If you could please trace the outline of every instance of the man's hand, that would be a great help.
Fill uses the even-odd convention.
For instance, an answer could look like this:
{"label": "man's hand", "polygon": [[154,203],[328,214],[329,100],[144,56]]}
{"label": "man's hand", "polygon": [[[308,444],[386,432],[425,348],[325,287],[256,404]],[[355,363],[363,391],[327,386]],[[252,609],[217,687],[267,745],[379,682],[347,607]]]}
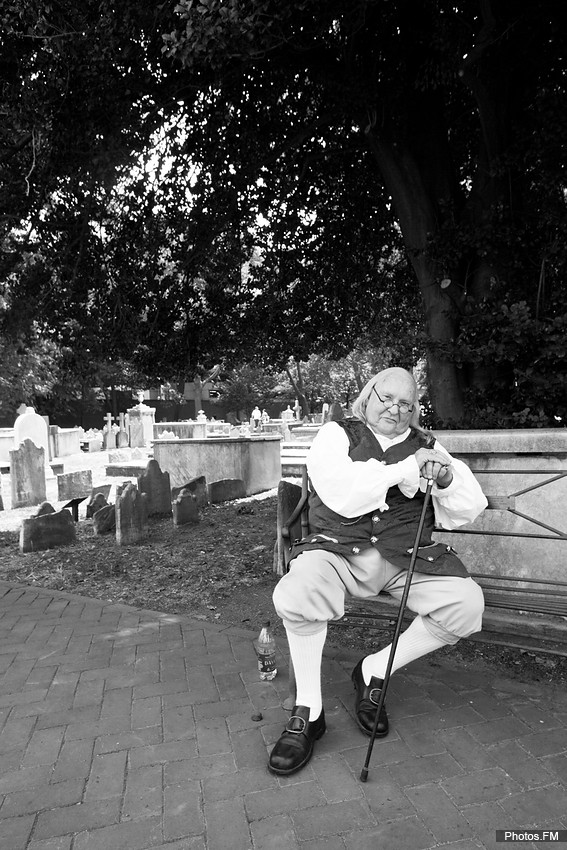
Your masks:
{"label": "man's hand", "polygon": [[424,478],[435,481],[439,487],[444,488],[448,486],[452,482],[453,476],[451,461],[449,457],[442,452],[432,449],[420,448],[414,455],[420,471],[420,475]]}

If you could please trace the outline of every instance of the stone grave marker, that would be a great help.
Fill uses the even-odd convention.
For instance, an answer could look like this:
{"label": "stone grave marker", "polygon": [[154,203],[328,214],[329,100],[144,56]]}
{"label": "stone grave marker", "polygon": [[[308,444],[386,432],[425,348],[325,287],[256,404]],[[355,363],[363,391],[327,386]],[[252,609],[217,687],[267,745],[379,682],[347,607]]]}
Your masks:
{"label": "stone grave marker", "polygon": [[239,479],[223,479],[213,482],[209,486],[209,496],[211,504],[242,498],[246,496],[246,488],[243,480]]}
{"label": "stone grave marker", "polygon": [[46,465],[50,457],[49,446],[49,433],[47,424],[44,418],[37,413],[33,407],[28,406],[25,411],[18,416],[14,423],[14,447],[16,449],[28,439],[32,441],[36,446],[44,449],[45,454],[44,456]]}
{"label": "stone grave marker", "polygon": [[172,488],[171,497],[173,502],[182,493],[189,493],[195,496],[199,508],[207,506],[209,502],[209,495],[205,476],[199,476],[189,480],[187,483],[180,487]]}
{"label": "stone grave marker", "polygon": [[103,437],[104,441],[103,445],[105,450],[108,450],[116,448],[116,436],[112,426],[112,421],[114,418],[110,412],[108,412],[105,417],[106,423],[103,428]]}
{"label": "stone grave marker", "polygon": [[148,516],[169,516],[172,512],[172,506],[170,476],[168,472],[162,472],[158,463],[155,459],[151,459],[147,464],[145,471],[138,478],[138,489],[147,496],[147,508]]}
{"label": "stone grave marker", "polygon": [[119,430],[116,436],[116,444],[118,448],[124,448],[129,446],[129,438],[125,423],[125,414],[120,412],[119,417]]}
{"label": "stone grave marker", "polygon": [[92,518],[97,511],[104,507],[108,506],[108,502],[103,493],[97,493],[96,495],[92,495],[87,503],[86,508],[86,518]]}
{"label": "stone grave marker", "polygon": [[200,520],[196,496],[188,492],[180,492],[172,504],[173,523],[176,527],[187,524],[198,524]]}
{"label": "stone grave marker", "polygon": [[116,506],[116,540],[119,545],[127,545],[136,543],[146,538],[147,534],[147,509],[146,505],[147,497],[133,484],[129,482],[117,497]]}
{"label": "stone grave marker", "polygon": [[95,535],[100,535],[114,531],[116,528],[116,511],[114,505],[105,505],[93,513],[93,529]]}
{"label": "stone grave marker", "polygon": [[0,511],[2,511],[4,510],[2,494],[2,484],[1,475],[0,478]]}
{"label": "stone grave marker", "polygon": [[30,439],[26,439],[18,448],[10,450],[11,484],[11,505],[12,509],[40,504],[46,500],[45,455],[44,447],[39,447]]}
{"label": "stone grave marker", "polygon": [[121,484],[117,484],[116,487],[116,498],[118,498],[122,493],[125,489],[131,482],[127,481],[125,481]]}
{"label": "stone grave marker", "polygon": [[40,514],[23,520],[20,532],[20,550],[24,553],[48,549],[72,543],[76,538],[76,531],[71,513],[64,509],[57,512],[53,511]]}
{"label": "stone grave marker", "polygon": [[80,497],[86,497],[90,495],[92,491],[92,470],[81,470],[57,475],[58,499],[60,501],[68,500]]}
{"label": "stone grave marker", "polygon": [[108,505],[108,501],[111,485],[101,485],[92,489],[91,494],[86,506],[86,518],[88,519],[93,517],[97,510]]}

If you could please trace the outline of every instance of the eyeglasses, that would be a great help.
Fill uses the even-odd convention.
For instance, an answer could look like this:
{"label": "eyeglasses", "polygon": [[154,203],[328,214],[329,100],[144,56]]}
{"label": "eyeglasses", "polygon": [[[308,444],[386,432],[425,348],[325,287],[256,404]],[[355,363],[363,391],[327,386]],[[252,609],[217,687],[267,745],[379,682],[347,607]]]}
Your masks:
{"label": "eyeglasses", "polygon": [[411,405],[405,402],[395,402],[389,398],[383,399],[379,394],[374,385],[372,389],[380,401],[384,406],[388,410],[397,405],[400,414],[406,414],[413,411],[414,408],[413,404]]}

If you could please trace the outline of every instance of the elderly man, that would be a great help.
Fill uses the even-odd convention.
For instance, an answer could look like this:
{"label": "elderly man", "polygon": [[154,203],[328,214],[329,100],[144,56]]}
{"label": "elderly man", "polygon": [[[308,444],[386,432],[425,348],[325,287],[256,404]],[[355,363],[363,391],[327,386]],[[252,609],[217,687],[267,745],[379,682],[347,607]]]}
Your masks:
{"label": "elderly man", "polygon": [[[378,372],[366,385],[353,405],[353,417],[324,425],[313,442],[306,463],[312,487],[309,498],[310,535],[294,545],[289,571],[279,582],[274,592],[274,605],[285,626],[297,684],[296,704],[286,727],[270,755],[268,769],[277,775],[290,775],[306,765],[312,756],[315,741],[326,732],[320,672],[328,621],[343,617],[345,596],[367,598],[385,591],[400,600],[428,479],[434,482],[407,605],[417,616],[399,639],[391,673],[413,660],[482,629],[483,594],[450,547],[432,542],[431,534],[436,521],[449,530],[474,520],[488,504],[474,476],[463,462],[451,457],[436,440],[419,426],[418,388],[411,374],[397,367]],[[361,659],[351,673],[355,692],[355,720],[364,734],[371,735],[390,651],[390,645]],[[377,736],[388,734],[388,718],[384,707],[377,724]]]}

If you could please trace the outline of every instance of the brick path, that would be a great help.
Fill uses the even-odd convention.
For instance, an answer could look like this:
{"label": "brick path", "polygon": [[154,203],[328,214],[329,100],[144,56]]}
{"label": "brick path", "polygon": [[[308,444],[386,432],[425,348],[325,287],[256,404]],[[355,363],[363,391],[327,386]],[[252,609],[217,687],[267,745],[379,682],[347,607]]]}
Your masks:
{"label": "brick path", "polygon": [[[317,744],[315,757],[302,772],[286,779],[275,778],[266,769],[266,757],[287,719],[280,702],[286,694],[286,672],[267,684],[258,681],[250,632],[56,592],[0,582],[0,847],[4,850],[287,850],[406,850],[495,847],[495,829],[567,829],[567,694],[547,685],[488,678],[431,659],[417,662],[393,677],[388,701],[392,732],[375,745],[367,784],[358,781],[368,742],[353,723],[350,672],[358,657],[341,649],[326,655],[324,692],[328,732]],[[258,711],[264,715],[260,722],[251,719]]]}

